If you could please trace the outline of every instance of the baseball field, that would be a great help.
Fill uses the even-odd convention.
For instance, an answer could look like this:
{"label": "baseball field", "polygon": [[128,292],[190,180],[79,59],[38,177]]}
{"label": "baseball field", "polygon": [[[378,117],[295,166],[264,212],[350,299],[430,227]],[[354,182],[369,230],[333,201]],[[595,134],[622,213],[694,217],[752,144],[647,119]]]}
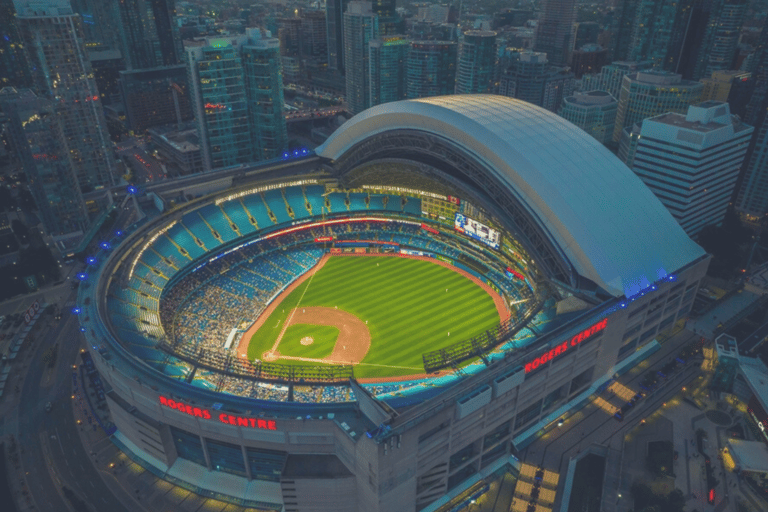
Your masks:
{"label": "baseball field", "polygon": [[431,261],[396,257],[364,257],[332,256],[300,285],[280,301],[251,338],[247,350],[248,358],[295,364],[355,364],[356,377],[392,377],[423,373],[422,353],[445,347],[466,339],[498,324],[501,317],[494,300],[485,289],[456,271]]}

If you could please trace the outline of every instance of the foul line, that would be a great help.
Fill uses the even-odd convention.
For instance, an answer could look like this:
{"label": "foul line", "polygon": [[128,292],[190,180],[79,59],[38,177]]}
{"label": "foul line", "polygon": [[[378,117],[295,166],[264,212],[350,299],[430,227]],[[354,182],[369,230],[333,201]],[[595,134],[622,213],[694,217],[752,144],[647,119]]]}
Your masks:
{"label": "foul line", "polygon": [[326,364],[335,364],[360,365],[381,367],[414,370],[423,370],[423,367],[413,367],[367,363],[355,363],[348,361],[324,359],[310,358],[295,356],[280,355],[280,359],[297,360],[307,362],[314,362]]}
{"label": "foul line", "polygon": [[310,286],[313,279],[317,272],[313,272],[307,284],[305,289],[300,298],[296,306],[291,313],[285,323],[283,328],[278,336],[275,343],[274,343],[270,352],[275,352],[278,346],[281,341],[284,334],[289,326],[291,322],[293,317],[298,309],[301,302],[306,293]]}

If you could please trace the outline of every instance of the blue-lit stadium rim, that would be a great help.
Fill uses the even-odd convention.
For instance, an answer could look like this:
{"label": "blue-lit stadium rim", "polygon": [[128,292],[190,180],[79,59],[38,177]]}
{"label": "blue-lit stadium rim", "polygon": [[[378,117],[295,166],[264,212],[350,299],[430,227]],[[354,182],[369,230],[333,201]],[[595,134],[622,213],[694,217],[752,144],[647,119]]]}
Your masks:
{"label": "blue-lit stadium rim", "polygon": [[289,160],[295,158],[303,157],[311,155],[314,155],[314,151],[310,150],[305,147],[284,151],[282,155],[282,160]]}

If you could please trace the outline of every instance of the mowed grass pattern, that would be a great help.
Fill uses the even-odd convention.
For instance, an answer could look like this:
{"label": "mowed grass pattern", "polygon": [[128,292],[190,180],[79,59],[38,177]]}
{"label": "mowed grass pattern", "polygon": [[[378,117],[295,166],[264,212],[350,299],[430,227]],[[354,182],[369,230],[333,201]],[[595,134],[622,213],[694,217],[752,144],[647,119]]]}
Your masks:
{"label": "mowed grass pattern", "polygon": [[[305,324],[293,324],[287,329],[279,346],[279,350],[282,355],[300,357],[315,358],[319,359],[330,356],[339,334],[339,329],[333,326]],[[310,345],[301,345],[301,339],[305,337],[312,337],[314,342]]]}
{"label": "mowed grass pattern", "polygon": [[291,293],[252,338],[248,351],[249,359],[258,358],[273,345],[289,313],[302,298],[299,306],[314,306],[337,307],[353,314],[367,323],[371,334],[371,348],[361,364],[354,369],[356,377],[384,377],[423,373],[422,353],[443,348],[478,334],[497,325],[500,319],[493,300],[486,291],[465,277],[449,269],[427,261],[393,257],[355,257],[335,256],[330,258],[322,269]]}

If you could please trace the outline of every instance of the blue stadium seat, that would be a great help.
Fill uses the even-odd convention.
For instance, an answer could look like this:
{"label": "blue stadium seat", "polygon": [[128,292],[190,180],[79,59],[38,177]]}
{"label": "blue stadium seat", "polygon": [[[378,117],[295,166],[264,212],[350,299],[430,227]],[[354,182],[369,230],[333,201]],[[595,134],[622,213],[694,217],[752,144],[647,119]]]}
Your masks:
{"label": "blue stadium seat", "polygon": [[324,209],[324,197],[321,196],[325,193],[324,187],[316,185],[306,186],[305,192],[307,199],[311,206],[313,215],[321,215]]}
{"label": "blue stadium seat", "polygon": [[256,228],[251,224],[247,214],[238,200],[232,200],[220,205],[226,214],[237,226],[241,234],[246,235],[255,232]]}
{"label": "blue stadium seat", "polygon": [[279,224],[290,222],[291,218],[288,214],[286,206],[286,202],[283,198],[280,190],[271,190],[264,193],[264,197],[270,209],[275,216]]}
{"label": "blue stadium seat", "polygon": [[309,212],[306,207],[301,187],[296,186],[294,187],[288,187],[284,189],[286,199],[293,211],[296,219],[305,218],[309,216]]}
{"label": "blue stadium seat", "polygon": [[407,213],[419,216],[422,214],[421,203],[421,199],[419,198],[409,196],[405,205],[403,209],[404,213]]}
{"label": "blue stadium seat", "polygon": [[166,233],[176,244],[186,250],[193,260],[203,255],[206,252],[199,246],[198,246],[191,234],[180,224],[176,224],[170,229]]}
{"label": "blue stadium seat", "polygon": [[196,210],[182,217],[182,224],[200,240],[208,251],[212,250],[219,246],[221,242],[215,238],[211,229],[200,216]]}
{"label": "blue stadium seat", "polygon": [[343,213],[348,211],[345,202],[345,195],[341,193],[331,193],[328,197],[330,201],[332,213]]}
{"label": "blue stadium seat", "polygon": [[220,236],[225,242],[231,241],[237,239],[238,235],[232,228],[229,222],[216,204],[210,204],[198,210],[198,211],[208,223]]}
{"label": "blue stadium seat", "polygon": [[243,203],[246,207],[248,211],[255,219],[260,229],[274,225],[267,212],[263,202],[259,194],[253,194],[242,198]]}
{"label": "blue stadium seat", "polygon": [[365,201],[367,194],[359,193],[349,193],[350,206],[350,210],[355,211],[366,211],[367,207]]}
{"label": "blue stadium seat", "polygon": [[190,260],[183,256],[173,244],[164,236],[159,236],[152,245],[152,248],[158,253],[172,261],[175,266],[180,269],[184,267]]}

